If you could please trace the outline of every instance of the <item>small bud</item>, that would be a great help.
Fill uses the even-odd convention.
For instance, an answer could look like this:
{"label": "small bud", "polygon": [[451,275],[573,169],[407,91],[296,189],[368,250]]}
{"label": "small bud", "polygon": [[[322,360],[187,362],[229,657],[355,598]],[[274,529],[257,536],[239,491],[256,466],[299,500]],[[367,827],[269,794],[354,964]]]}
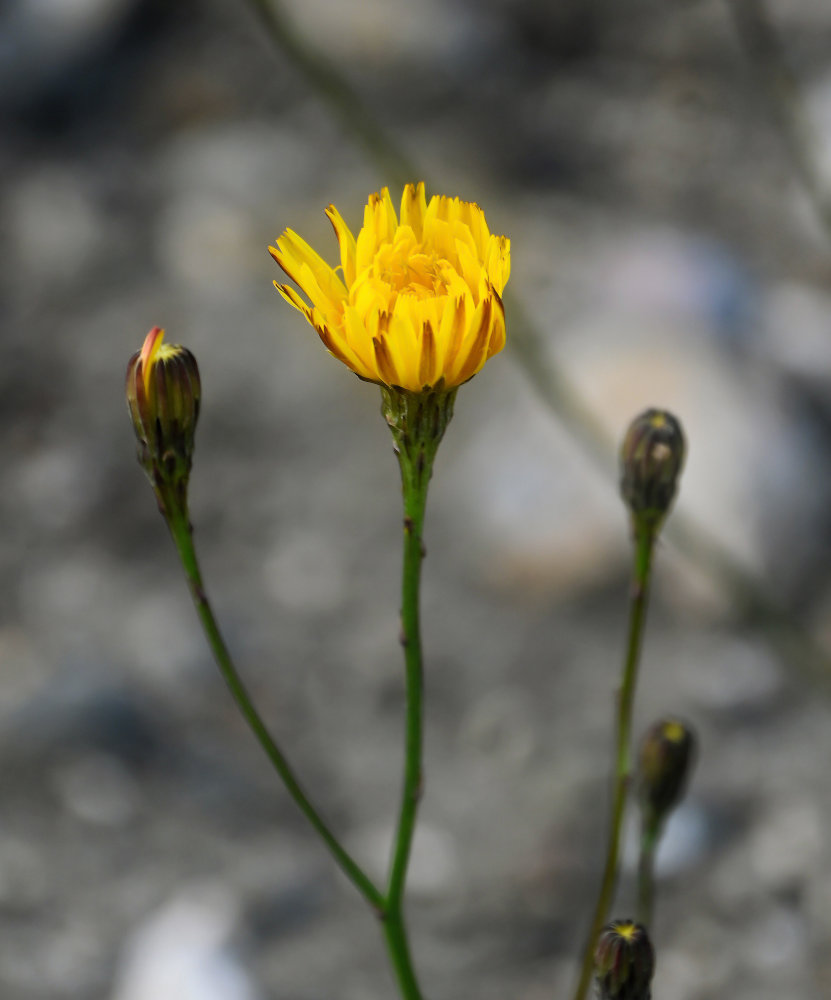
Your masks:
{"label": "small bud", "polygon": [[598,1000],[650,1000],[651,994],[650,986],[655,966],[654,951],[646,930],[643,926],[630,920],[620,920],[609,923],[600,933],[595,950],[595,980]]}
{"label": "small bud", "polygon": [[640,745],[638,760],[638,787],[641,804],[645,813],[652,821],[660,822],[672,811],[682,798],[695,760],[696,738],[693,730],[680,719],[668,717],[658,721],[647,730]]}
{"label": "small bud", "polygon": [[622,497],[637,521],[656,532],[672,504],[685,457],[685,441],[680,422],[667,411],[648,409],[631,422],[623,442],[620,455]]}
{"label": "small bud", "polygon": [[156,326],[148,334],[140,351],[133,355],[128,364],[126,379],[126,397],[138,443],[138,459],[151,481],[162,504],[162,493],[172,488],[181,499],[185,492],[192,462],[195,429],[199,412],[201,385],[196,359],[190,351],[182,346],[163,344],[164,331]]}

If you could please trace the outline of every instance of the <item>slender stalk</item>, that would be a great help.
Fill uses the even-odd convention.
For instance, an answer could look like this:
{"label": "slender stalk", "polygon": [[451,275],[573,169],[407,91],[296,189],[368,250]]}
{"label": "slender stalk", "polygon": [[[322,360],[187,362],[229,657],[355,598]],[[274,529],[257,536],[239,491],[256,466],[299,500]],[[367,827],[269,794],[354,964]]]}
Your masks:
{"label": "slender stalk", "polygon": [[387,912],[383,918],[383,929],[389,957],[394,970],[401,995],[406,1000],[423,1000],[413,964],[405,924],[401,910],[395,913]]}
{"label": "slender stalk", "polygon": [[402,575],[401,630],[400,638],[404,653],[406,677],[406,728],[404,776],[398,828],[388,884],[388,910],[399,908],[404,889],[418,806],[422,788],[422,706],[423,681],[419,599],[421,566],[423,555],[422,533],[430,469],[417,470],[407,454],[401,453],[401,461],[404,502],[404,542]]}
{"label": "slender stalk", "polygon": [[288,762],[269,732],[238,674],[223,638],[204,589],[186,506],[181,504],[168,504],[166,518],[187,579],[192,598],[209,644],[220,671],[241,713],[298,807],[318,834],[344,873],[377,914],[383,914],[385,897],[333,834],[305,793]]}
{"label": "slender stalk", "polygon": [[397,451],[401,470],[404,507],[403,553],[400,639],[404,652],[406,683],[405,759],[401,801],[387,887],[385,918],[386,940],[402,993],[406,1000],[417,1000],[421,996],[411,961],[403,913],[403,906],[407,873],[416,823],[418,806],[422,792],[423,696],[423,676],[420,628],[420,577],[424,550],[422,536],[428,486],[432,468],[434,449],[413,449],[405,445]]}
{"label": "slender stalk", "polygon": [[611,818],[604,871],[589,934],[585,945],[580,975],[573,1000],[584,1000],[592,978],[595,942],[607,919],[617,881],[622,830],[628,792],[631,781],[631,733],[633,708],[643,631],[648,600],[648,593],[655,534],[653,530],[636,526],[635,549],[627,644],[621,686],[618,695],[616,729],[616,760]]}
{"label": "slender stalk", "polygon": [[638,898],[636,916],[637,922],[649,929],[652,922],[654,907],[654,872],[655,856],[660,834],[659,825],[654,818],[644,818],[640,846],[638,869]]}

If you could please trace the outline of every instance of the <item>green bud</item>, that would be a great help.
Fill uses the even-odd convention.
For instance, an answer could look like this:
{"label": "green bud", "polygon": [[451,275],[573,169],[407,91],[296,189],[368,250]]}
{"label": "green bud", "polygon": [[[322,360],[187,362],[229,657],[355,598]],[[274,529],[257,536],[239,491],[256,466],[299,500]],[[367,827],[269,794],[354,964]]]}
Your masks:
{"label": "green bud", "polygon": [[183,503],[192,462],[195,430],[200,407],[201,385],[197,363],[192,353],[182,346],[163,344],[164,331],[155,326],[148,334],[141,350],[132,356],[128,364],[126,378],[126,397],[138,444],[138,459],[152,482],[161,506],[165,508],[165,498],[173,496]]}
{"label": "green bud", "polygon": [[685,440],[680,423],[670,412],[649,408],[633,420],[628,429],[621,448],[621,493],[636,522],[654,531],[658,530],[673,501],[685,457]]}
{"label": "green bud", "polygon": [[642,808],[649,819],[660,823],[677,805],[683,797],[695,759],[697,741],[693,730],[681,720],[673,717],[667,717],[658,721],[647,730],[640,745],[638,760],[638,790]]}
{"label": "green bud", "polygon": [[650,984],[654,973],[655,962],[654,951],[646,930],[643,926],[630,920],[618,920],[607,924],[600,933],[595,950],[595,981],[598,1000],[650,1000],[651,994]]}

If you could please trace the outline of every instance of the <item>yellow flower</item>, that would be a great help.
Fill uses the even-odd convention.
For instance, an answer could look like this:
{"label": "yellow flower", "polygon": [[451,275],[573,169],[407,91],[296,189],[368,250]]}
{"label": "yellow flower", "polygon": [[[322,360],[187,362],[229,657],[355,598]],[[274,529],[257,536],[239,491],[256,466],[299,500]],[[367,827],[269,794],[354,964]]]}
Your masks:
{"label": "yellow flower", "polygon": [[296,233],[287,229],[269,252],[310,301],[306,302],[292,286],[274,283],[284,298],[308,319],[331,354],[363,379],[415,392],[454,389],[475,375],[489,358],[504,348],[505,322],[501,296],[510,273],[510,240],[490,233],[482,210],[477,204],[435,195],[427,204],[423,182],[404,189],[398,218],[387,188],[370,196],[364,211],[364,224],[356,239],[333,204],[326,211],[339,242],[341,265],[333,269]]}

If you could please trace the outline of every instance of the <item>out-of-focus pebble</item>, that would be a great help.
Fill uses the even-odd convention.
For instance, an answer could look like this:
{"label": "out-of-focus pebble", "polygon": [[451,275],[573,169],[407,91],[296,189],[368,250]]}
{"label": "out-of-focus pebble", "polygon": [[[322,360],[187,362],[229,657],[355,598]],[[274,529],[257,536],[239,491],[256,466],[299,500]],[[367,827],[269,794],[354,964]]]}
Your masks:
{"label": "out-of-focus pebble", "polygon": [[228,890],[217,884],[201,884],[179,892],[135,928],[125,943],[117,971],[111,1000],[158,1000],[162,997],[175,997],[179,1000],[256,1000],[260,995],[249,975],[228,949],[227,943],[237,921],[238,901]]}

